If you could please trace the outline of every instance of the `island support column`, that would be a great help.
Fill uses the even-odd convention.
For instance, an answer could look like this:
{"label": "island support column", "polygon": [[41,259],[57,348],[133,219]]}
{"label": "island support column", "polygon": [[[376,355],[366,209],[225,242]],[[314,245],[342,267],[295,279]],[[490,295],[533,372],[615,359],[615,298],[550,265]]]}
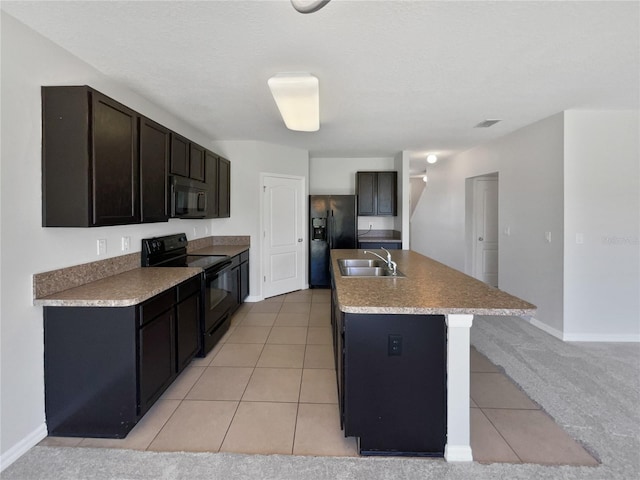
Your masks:
{"label": "island support column", "polygon": [[447,439],[444,455],[446,460],[450,462],[469,462],[473,460],[470,442],[470,329],[474,315],[468,314],[451,314],[446,316],[447,330]]}

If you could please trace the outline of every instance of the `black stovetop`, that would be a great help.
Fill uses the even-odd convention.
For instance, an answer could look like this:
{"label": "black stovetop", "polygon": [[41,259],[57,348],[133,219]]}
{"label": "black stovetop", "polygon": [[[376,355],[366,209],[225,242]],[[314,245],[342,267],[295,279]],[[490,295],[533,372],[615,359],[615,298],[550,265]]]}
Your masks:
{"label": "black stovetop", "polygon": [[199,255],[187,254],[187,239],[185,233],[142,239],[141,262],[142,267],[199,267],[206,270],[230,258],[226,255]]}

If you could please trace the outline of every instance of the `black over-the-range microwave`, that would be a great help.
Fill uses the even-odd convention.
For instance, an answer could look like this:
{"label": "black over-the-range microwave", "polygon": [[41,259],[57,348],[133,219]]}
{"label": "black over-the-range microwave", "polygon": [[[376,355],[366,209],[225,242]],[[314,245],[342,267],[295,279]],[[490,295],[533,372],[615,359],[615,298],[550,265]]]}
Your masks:
{"label": "black over-the-range microwave", "polygon": [[178,176],[170,176],[171,202],[171,218],[203,218],[206,216],[207,204],[207,191],[205,183]]}

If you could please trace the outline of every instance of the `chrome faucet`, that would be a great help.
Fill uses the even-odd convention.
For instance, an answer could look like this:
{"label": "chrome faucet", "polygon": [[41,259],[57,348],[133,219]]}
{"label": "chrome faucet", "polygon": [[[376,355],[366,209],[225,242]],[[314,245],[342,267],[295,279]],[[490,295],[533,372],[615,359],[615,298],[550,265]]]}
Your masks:
{"label": "chrome faucet", "polygon": [[385,259],[381,256],[375,252],[371,251],[363,250],[365,251],[362,253],[368,254],[366,253],[372,254],[384,261],[387,265],[387,266],[394,276],[397,275],[397,264],[396,262],[392,260],[391,253],[386,249],[381,247],[382,250],[386,252],[387,256],[387,259]]}

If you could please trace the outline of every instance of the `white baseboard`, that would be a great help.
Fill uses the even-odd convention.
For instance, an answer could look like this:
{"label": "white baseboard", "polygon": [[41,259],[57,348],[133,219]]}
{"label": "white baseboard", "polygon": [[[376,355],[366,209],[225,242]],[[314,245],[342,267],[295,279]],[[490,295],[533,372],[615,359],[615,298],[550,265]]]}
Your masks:
{"label": "white baseboard", "polygon": [[529,323],[559,339],[566,342],[615,342],[640,343],[640,335],[636,334],[600,334],[578,333],[565,333],[547,325],[534,318],[528,319]]}
{"label": "white baseboard", "polygon": [[560,331],[532,317],[528,320],[532,325],[559,339],[560,340],[564,340],[563,336],[563,332]]}
{"label": "white baseboard", "polygon": [[248,296],[244,301],[249,303],[253,303],[258,302],[263,300],[264,299],[260,296]]}
{"label": "white baseboard", "polygon": [[563,339],[564,341],[571,342],[615,342],[638,343],[640,342],[640,335],[634,334],[591,334],[569,333],[565,333]]}
{"label": "white baseboard", "polygon": [[30,449],[37,444],[48,435],[46,424],[43,424],[29,434],[15,445],[5,452],[0,457],[0,472],[7,468]]}
{"label": "white baseboard", "polygon": [[472,450],[469,445],[452,445],[446,444],[445,447],[444,457],[447,462],[473,462]]}

